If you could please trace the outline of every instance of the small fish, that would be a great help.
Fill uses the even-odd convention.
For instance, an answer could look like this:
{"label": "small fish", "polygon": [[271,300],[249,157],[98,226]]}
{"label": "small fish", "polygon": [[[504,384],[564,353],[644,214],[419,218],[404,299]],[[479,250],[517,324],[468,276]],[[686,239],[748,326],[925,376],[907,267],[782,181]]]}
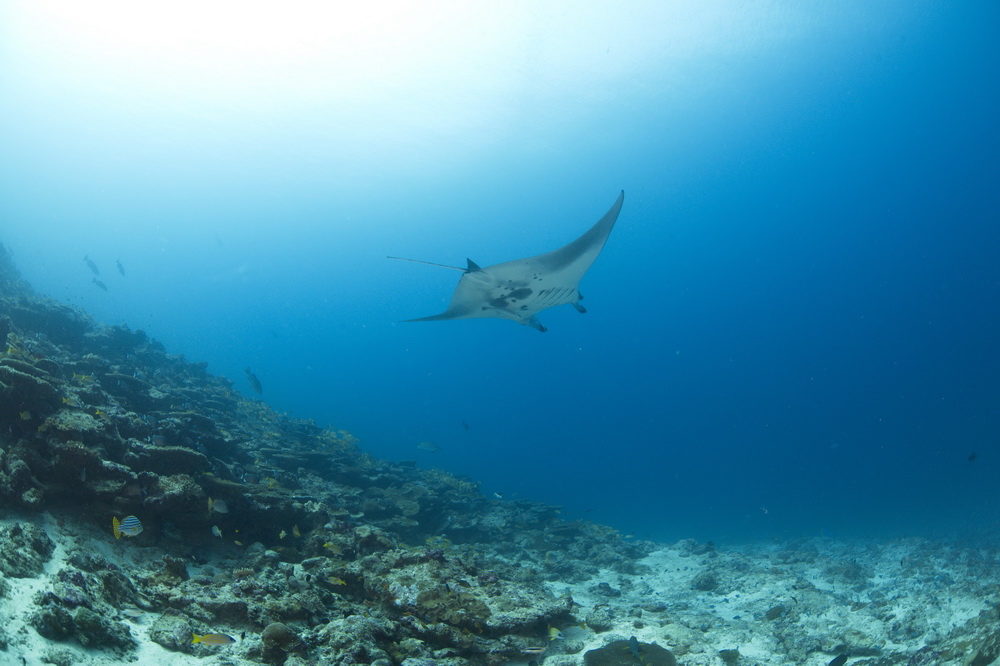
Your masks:
{"label": "small fish", "polygon": [[498,491],[493,493],[494,497],[497,499],[504,499],[504,494]]}
{"label": "small fish", "polygon": [[125,270],[120,260],[116,261],[117,268],[121,275],[125,277]]}
{"label": "small fish", "polygon": [[563,640],[565,637],[562,632],[558,629],[550,626],[548,629],[548,638],[550,641],[555,640]]}
{"label": "small fish", "polygon": [[281,530],[278,535],[279,537],[279,539],[284,539],[286,535],[287,537],[287,533],[285,530]]}
{"label": "small fish", "polygon": [[92,279],[93,284],[94,284],[98,287],[106,292],[108,291],[107,285],[100,280],[99,281],[96,277]]}
{"label": "small fish", "polygon": [[73,397],[62,397],[62,403],[67,406],[73,408],[82,408],[82,404],[77,398]]}
{"label": "small fish", "polygon": [[116,517],[113,517],[113,531],[116,539],[120,539],[122,535],[134,537],[141,533],[143,529],[139,519],[132,514],[120,520]]}
{"label": "small fish", "polygon": [[262,387],[261,383],[255,374],[252,372],[249,366],[243,369],[247,376],[249,384],[253,390],[257,393],[262,393]]}
{"label": "small fish", "polygon": [[97,266],[88,256],[84,256],[83,260],[89,268],[94,274],[96,276],[100,274]]}
{"label": "small fish", "polygon": [[843,666],[847,661],[849,657],[847,654],[841,654],[829,662],[828,666]]}
{"label": "small fish", "polygon": [[547,650],[547,647],[542,646],[540,647],[529,647],[521,650],[521,653],[527,655],[539,655],[543,653]]}
{"label": "small fish", "polygon": [[295,524],[294,526],[293,524],[292,534],[297,538],[301,538],[302,534],[297,524]]}
{"label": "small fish", "polygon": [[341,547],[338,544],[330,542],[324,542],[323,547],[331,551],[331,553],[337,554],[341,554],[343,552]]}
{"label": "small fish", "polygon": [[228,506],[224,500],[213,500],[210,496],[208,499],[208,511],[211,512],[213,511],[224,514],[229,512]]}
{"label": "small fish", "polygon": [[213,525],[211,529],[212,534],[216,537],[220,538],[222,537],[222,533],[221,529],[217,526]]}
{"label": "small fish", "polygon": [[641,654],[641,650],[639,642],[635,636],[631,636],[628,642],[629,651],[633,658],[640,661],[642,660]]}
{"label": "small fish", "polygon": [[95,409],[94,416],[101,417],[107,417],[107,413],[99,409]]}
{"label": "small fish", "polygon": [[141,618],[144,616],[144,612],[141,610],[133,608],[122,609],[122,614],[131,619],[136,620]]}
{"label": "small fish", "polygon": [[968,462],[973,462],[977,459],[978,455],[976,452],[972,452],[968,457]]}
{"label": "small fish", "polygon": [[206,645],[218,646],[231,644],[235,642],[234,638],[225,634],[213,633],[203,635],[199,635],[192,633],[192,644],[200,643]]}
{"label": "small fish", "polygon": [[85,468],[81,468],[80,475],[80,479],[81,483],[82,483],[86,482],[87,472],[86,468],[84,467]]}
{"label": "small fish", "polygon": [[416,447],[421,450],[433,452],[440,451],[441,447],[435,443],[428,441],[420,442]]}
{"label": "small fish", "polygon": [[332,576],[328,576],[327,581],[331,584],[341,586],[346,586],[346,582],[342,579],[338,577]]}
{"label": "small fish", "polygon": [[30,420],[32,417],[31,411],[26,410],[19,412],[20,419],[23,420]]}

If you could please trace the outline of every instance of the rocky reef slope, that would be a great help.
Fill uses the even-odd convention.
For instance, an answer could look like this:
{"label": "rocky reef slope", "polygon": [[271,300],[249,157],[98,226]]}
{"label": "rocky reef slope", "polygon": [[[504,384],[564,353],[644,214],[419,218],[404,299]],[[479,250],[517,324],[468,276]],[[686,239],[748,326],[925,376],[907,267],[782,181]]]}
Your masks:
{"label": "rocky reef slope", "polygon": [[[349,434],[277,415],[263,403],[246,399],[204,367],[170,354],[140,331],[99,325],[79,311],[32,294],[6,262],[0,289],[0,507],[24,518],[5,527],[5,545],[17,552],[0,558],[0,571],[7,577],[27,577],[39,572],[56,547],[39,517],[44,512],[63,522],[86,525],[97,543],[69,545],[70,553],[48,587],[37,591],[29,624],[43,637],[132,656],[138,647],[127,622],[141,613],[156,614],[148,636],[168,650],[206,655],[219,647],[192,643],[192,633],[223,632],[238,640],[225,649],[253,661],[272,664],[463,663],[501,663],[544,641],[548,627],[569,623],[574,606],[571,598],[552,595],[543,584],[569,568],[594,572],[603,565],[629,572],[651,545],[625,541],[607,527],[561,520],[555,507],[485,498],[473,483],[443,472],[377,460],[361,452]],[[111,519],[137,516],[142,533],[114,540]],[[119,564],[126,550],[130,569]]]}
{"label": "rocky reef slope", "polygon": [[[728,549],[685,540],[668,547],[624,538],[610,527],[562,519],[554,506],[484,497],[473,482],[444,472],[374,459],[360,451],[351,434],[280,416],[259,401],[245,399],[224,380],[172,354],[140,331],[99,325],[77,310],[32,294],[0,247],[0,664],[225,664],[425,666],[471,664],[571,666],[683,664],[687,666],[751,665],[987,666],[1000,659],[1000,547],[995,539],[960,545],[918,540],[862,544],[820,539]],[[111,521],[126,519],[123,533],[116,540]]]}

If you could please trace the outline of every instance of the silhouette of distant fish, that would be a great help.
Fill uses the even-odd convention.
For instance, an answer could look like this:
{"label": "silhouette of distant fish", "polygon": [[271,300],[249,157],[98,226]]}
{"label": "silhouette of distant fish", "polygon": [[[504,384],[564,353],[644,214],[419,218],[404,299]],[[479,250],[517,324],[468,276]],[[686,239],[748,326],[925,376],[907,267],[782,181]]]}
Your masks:
{"label": "silhouette of distant fish", "polygon": [[968,457],[968,462],[973,462],[977,459],[978,455],[976,452],[972,452]]}
{"label": "silhouette of distant fish", "polygon": [[417,444],[417,448],[421,450],[434,452],[442,450],[440,446],[433,442],[428,441],[424,441]]}
{"label": "silhouette of distant fish", "polygon": [[98,287],[103,290],[107,292],[108,290],[107,285],[100,280],[99,281],[96,277],[91,281]]}
{"label": "silhouette of distant fish", "polygon": [[83,260],[94,274],[95,276],[100,274],[97,266],[88,256],[84,256]]}
{"label": "silhouette of distant fish", "polygon": [[261,383],[255,374],[252,372],[249,366],[244,369],[250,385],[253,390],[257,393],[262,393],[262,387]]}
{"label": "silhouette of distant fish", "polygon": [[125,270],[120,260],[116,261],[117,268],[121,275],[125,277]]}

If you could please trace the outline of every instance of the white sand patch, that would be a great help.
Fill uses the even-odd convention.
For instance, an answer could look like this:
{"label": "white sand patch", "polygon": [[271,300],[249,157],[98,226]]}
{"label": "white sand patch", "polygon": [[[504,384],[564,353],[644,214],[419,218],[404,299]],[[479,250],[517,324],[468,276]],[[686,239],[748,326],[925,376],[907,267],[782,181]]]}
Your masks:
{"label": "white sand patch", "polygon": [[139,648],[125,659],[113,652],[82,647],[74,640],[59,642],[43,638],[28,621],[35,608],[34,600],[38,592],[49,587],[53,576],[66,565],[68,557],[80,550],[93,554],[99,554],[126,571],[134,571],[139,563],[157,560],[164,554],[161,549],[137,547],[133,544],[110,543],[93,537],[84,526],[45,513],[34,517],[16,516],[0,519],[0,525],[6,526],[16,522],[36,524],[43,528],[56,545],[52,558],[44,565],[42,574],[33,578],[4,578],[10,589],[0,601],[0,624],[8,634],[9,644],[7,652],[0,652],[0,664],[7,666],[33,666],[47,664],[71,664],[75,666],[115,666],[125,663],[156,666],[231,666],[251,663],[239,657],[227,655],[225,647],[220,648],[219,654],[200,657],[170,651],[149,639],[148,632],[158,613],[146,613],[136,622],[123,615]]}
{"label": "white sand patch", "polygon": [[[840,654],[848,654],[848,664],[870,657],[909,654],[941,640],[988,608],[991,587],[998,585],[996,552],[983,553],[982,567],[970,566],[970,554],[950,545],[917,540],[848,543],[819,538],[794,544],[749,546],[702,552],[688,541],[656,551],[641,561],[651,573],[631,576],[604,569],[581,584],[548,583],[551,593],[571,596],[580,606],[575,615],[582,618],[601,605],[612,614],[613,628],[598,635],[591,631],[567,632],[567,641],[576,640],[583,646],[575,657],[582,663],[582,653],[631,636],[672,650],[684,666],[722,666],[719,650],[739,649],[741,662],[766,666],[796,663],[806,666],[824,666]],[[544,663],[561,664],[561,658]]]}

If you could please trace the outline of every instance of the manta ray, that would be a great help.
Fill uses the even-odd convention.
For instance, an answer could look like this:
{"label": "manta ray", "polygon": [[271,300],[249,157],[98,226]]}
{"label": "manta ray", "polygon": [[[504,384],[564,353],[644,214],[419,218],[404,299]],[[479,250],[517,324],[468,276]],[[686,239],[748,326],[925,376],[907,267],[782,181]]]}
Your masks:
{"label": "manta ray", "polygon": [[468,258],[466,269],[399,257],[388,257],[462,271],[462,275],[447,309],[440,314],[408,320],[410,322],[492,317],[511,320],[543,332],[547,330],[536,318],[537,313],[547,308],[570,303],[581,313],[587,312],[580,302],[583,297],[578,290],[578,284],[600,253],[619,215],[624,199],[623,190],[616,201],[603,217],[578,239],[556,250],[528,258],[513,260],[483,268]]}

